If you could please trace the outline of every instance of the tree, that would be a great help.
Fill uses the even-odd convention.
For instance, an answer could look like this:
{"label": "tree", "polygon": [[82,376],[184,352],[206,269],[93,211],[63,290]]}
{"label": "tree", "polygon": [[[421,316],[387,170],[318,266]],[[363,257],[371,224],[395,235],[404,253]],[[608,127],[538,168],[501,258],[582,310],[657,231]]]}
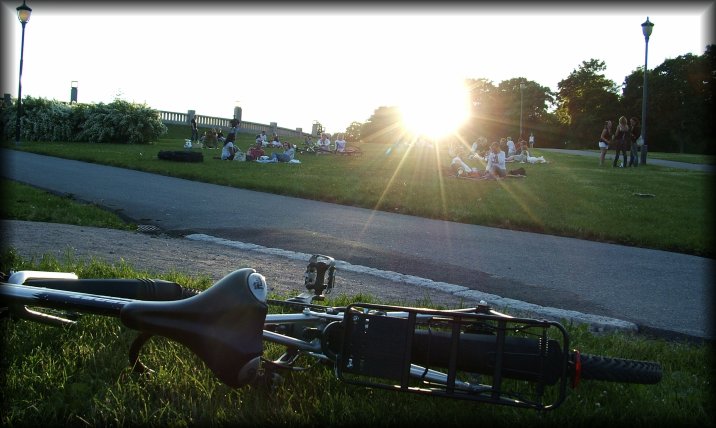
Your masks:
{"label": "tree", "polygon": [[361,137],[364,142],[393,142],[403,137],[405,133],[402,126],[402,118],[398,107],[389,107],[381,106],[375,110],[372,116],[361,127],[360,133]]}
{"label": "tree", "polygon": [[619,115],[619,105],[618,86],[612,81],[606,78],[603,72],[606,68],[604,61],[593,59],[583,61],[579,68],[572,71],[568,77],[558,83],[557,101],[558,105],[557,116],[567,128],[566,136],[576,147],[584,147],[593,143],[597,138],[605,120],[616,120]]}
{"label": "tree", "polygon": [[[554,93],[548,88],[521,77],[503,81],[497,86],[487,79],[467,79],[467,85],[470,90],[474,108],[469,126],[463,128],[463,134],[471,141],[483,135],[491,140],[510,135],[519,136],[520,126],[520,114],[522,114],[523,132],[525,140],[530,131],[540,133],[543,141],[554,139],[554,126],[558,123],[554,118],[554,114],[548,111],[554,106]],[[520,83],[525,86],[520,94]]]}
{"label": "tree", "polygon": [[[712,145],[707,143],[713,135],[712,113],[713,101],[712,95],[714,79],[713,52],[712,44],[703,56],[688,54],[666,60],[648,73],[647,121],[646,134],[650,150],[706,153]],[[634,115],[640,118],[643,89],[643,68],[639,68],[625,79],[625,86],[622,104],[625,108],[639,113]]]}
{"label": "tree", "polygon": [[361,132],[363,125],[361,122],[354,121],[345,129],[345,139],[348,141],[360,141],[362,137]]}
{"label": "tree", "polygon": [[466,85],[469,89],[473,107],[471,117],[466,125],[462,128],[462,133],[466,140],[472,141],[482,136],[488,137],[499,133],[496,124],[496,118],[493,112],[497,90],[496,86],[488,79],[481,78],[477,79],[466,79]]}

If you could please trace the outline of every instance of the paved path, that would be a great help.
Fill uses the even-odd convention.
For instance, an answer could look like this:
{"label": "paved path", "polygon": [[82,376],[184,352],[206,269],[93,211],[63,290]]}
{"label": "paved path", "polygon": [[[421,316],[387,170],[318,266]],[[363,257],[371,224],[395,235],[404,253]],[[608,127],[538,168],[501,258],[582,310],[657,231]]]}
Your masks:
{"label": "paved path", "polygon": [[[689,163],[658,159],[654,159],[647,156],[647,165],[655,165],[672,168],[707,172],[712,173],[716,172],[716,166],[714,165]],[[593,157],[598,158],[600,153],[595,151],[564,149],[555,149],[546,148],[538,150],[543,151]],[[610,151],[607,155],[609,159],[613,159],[613,151]]]}
{"label": "paved path", "polygon": [[[459,294],[466,291],[484,294],[489,302],[502,307],[529,303],[548,308],[559,308],[629,321],[648,331],[669,332],[696,337],[714,338],[712,311],[712,287],[713,260],[681,254],[434,220],[268,194],[9,150],[0,150],[4,162],[2,176],[55,192],[72,194],[77,199],[96,203],[117,210],[138,222],[197,239],[217,239],[229,245],[237,241],[310,254],[322,252],[354,265],[407,274],[405,281],[432,280],[431,284]],[[512,263],[516,252],[530,259],[527,265]]]}

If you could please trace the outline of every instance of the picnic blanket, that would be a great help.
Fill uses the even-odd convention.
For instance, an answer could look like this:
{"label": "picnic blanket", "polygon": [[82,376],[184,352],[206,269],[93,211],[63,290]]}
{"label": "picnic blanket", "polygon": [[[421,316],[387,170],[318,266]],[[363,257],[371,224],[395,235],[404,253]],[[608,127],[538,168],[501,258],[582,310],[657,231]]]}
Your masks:
{"label": "picnic blanket", "polygon": [[[482,170],[470,173],[463,172],[461,168],[456,171],[453,168],[449,167],[444,169],[445,175],[451,177],[462,179],[477,180],[490,180],[495,178],[485,172],[487,171]],[[511,178],[526,178],[526,172],[524,168],[518,168],[513,170],[508,170],[506,177]]]}

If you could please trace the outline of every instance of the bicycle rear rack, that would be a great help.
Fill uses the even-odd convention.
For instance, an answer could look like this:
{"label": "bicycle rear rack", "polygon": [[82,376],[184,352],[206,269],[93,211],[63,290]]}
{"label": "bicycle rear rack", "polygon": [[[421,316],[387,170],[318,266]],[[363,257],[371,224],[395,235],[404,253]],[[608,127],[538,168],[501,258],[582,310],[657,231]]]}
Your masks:
{"label": "bicycle rear rack", "polygon": [[[352,384],[385,389],[544,410],[556,408],[566,398],[567,372],[569,361],[569,339],[566,331],[559,323],[532,319],[514,318],[491,312],[487,306],[460,311],[447,311],[357,303],[348,306],[343,322],[343,339],[336,365],[336,375],[342,381]],[[392,311],[403,312],[400,317],[387,315]]]}

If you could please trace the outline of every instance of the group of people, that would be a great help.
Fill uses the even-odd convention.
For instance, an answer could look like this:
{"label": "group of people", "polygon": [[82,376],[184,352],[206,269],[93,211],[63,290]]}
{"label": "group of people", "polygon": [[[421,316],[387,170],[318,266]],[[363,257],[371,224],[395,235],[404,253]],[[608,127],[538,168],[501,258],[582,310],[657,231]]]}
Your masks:
{"label": "group of people", "polygon": [[506,177],[509,173],[506,164],[511,162],[528,163],[548,163],[543,156],[536,157],[530,155],[529,150],[534,144],[534,135],[530,133],[530,142],[520,139],[516,144],[511,137],[505,137],[488,145],[486,137],[480,137],[472,145],[470,152],[467,156],[467,160],[474,159],[487,163],[484,171],[468,165],[462,160],[458,148],[450,147],[450,156],[452,157],[451,168],[456,171],[458,176],[476,177],[488,179],[500,179]]}
{"label": "group of people", "polygon": [[234,147],[232,143],[226,143],[221,157],[222,160],[234,160],[257,161],[266,163],[273,162],[290,162],[294,160],[295,156],[295,146],[285,141],[278,146],[283,148],[283,152],[272,152],[270,156],[267,156],[263,146],[263,142],[259,139],[257,139],[256,143],[249,148],[245,154],[241,154],[241,158],[236,158],[239,154],[239,149]]}
{"label": "group of people", "polygon": [[470,154],[470,158],[483,160],[487,162],[484,172],[477,168],[471,167],[464,162],[459,155],[455,156],[451,162],[451,168],[456,169],[457,176],[476,177],[487,179],[500,179],[507,176],[507,168],[506,166],[507,158],[504,151],[500,147],[499,142],[492,142],[489,147],[489,151],[483,155],[476,152]]}
{"label": "group of people", "polygon": [[262,147],[266,147],[270,146],[272,147],[279,148],[283,146],[279,138],[278,134],[274,132],[272,137],[270,141],[269,141],[267,136],[266,131],[262,131],[261,133],[256,135],[256,143],[260,143]]}
{"label": "group of people", "polygon": [[[610,146],[615,147],[615,156],[613,162],[613,167],[637,167],[639,162],[639,157],[641,129],[638,119],[634,117],[631,118],[628,124],[625,116],[620,116],[616,131],[612,131],[612,120],[607,120],[601,133],[598,145],[600,149],[600,166],[604,165],[606,154]],[[627,159],[627,149],[630,153],[628,161]],[[623,161],[619,162],[620,156],[623,156]]]}
{"label": "group of people", "polygon": [[306,137],[304,143],[305,148],[316,152],[317,153],[334,153],[336,152],[341,153],[345,152],[347,143],[342,134],[338,135],[332,147],[331,141],[327,133],[321,133],[320,138],[314,143],[310,137]]}

